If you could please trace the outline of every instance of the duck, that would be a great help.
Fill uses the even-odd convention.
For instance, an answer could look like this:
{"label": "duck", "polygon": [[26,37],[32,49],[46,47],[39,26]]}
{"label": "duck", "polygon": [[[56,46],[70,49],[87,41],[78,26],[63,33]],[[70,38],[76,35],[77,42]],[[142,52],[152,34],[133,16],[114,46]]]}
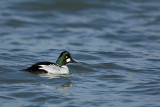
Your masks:
{"label": "duck", "polygon": [[57,63],[47,62],[39,62],[34,64],[26,69],[24,70],[32,73],[49,74],[47,73],[52,74],[69,74],[69,69],[66,65],[69,63],[78,63],[72,59],[71,54],[67,51],[63,51],[58,58],[56,62]]}

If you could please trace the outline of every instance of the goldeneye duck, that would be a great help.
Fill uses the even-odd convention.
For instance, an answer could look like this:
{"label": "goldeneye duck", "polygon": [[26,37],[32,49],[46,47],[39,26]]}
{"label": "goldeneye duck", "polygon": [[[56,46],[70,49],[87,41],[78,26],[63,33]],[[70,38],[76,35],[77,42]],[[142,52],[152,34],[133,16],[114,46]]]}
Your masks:
{"label": "goldeneye duck", "polygon": [[65,51],[63,51],[58,58],[56,62],[57,63],[47,62],[41,62],[37,63],[26,69],[25,70],[29,72],[36,73],[45,73],[60,74],[68,74],[69,72],[69,70],[67,66],[66,65],[66,64],[71,63],[77,63],[77,62],[73,60],[69,52]]}

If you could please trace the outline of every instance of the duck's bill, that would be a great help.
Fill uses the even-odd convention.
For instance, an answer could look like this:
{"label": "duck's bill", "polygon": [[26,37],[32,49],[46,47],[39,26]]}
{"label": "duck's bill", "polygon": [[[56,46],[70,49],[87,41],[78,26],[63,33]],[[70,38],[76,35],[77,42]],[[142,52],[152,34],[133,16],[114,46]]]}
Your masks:
{"label": "duck's bill", "polygon": [[70,63],[78,63],[72,59],[71,59]]}

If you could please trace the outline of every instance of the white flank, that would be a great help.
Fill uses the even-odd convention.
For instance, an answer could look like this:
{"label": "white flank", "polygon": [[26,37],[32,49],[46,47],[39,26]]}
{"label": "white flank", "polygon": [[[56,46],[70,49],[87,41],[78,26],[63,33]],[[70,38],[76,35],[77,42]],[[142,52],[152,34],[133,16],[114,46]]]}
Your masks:
{"label": "white flank", "polygon": [[69,70],[67,66],[62,66],[60,67],[56,65],[52,64],[50,65],[38,65],[42,67],[38,68],[41,69],[45,70],[49,73],[56,74],[68,74],[69,72]]}

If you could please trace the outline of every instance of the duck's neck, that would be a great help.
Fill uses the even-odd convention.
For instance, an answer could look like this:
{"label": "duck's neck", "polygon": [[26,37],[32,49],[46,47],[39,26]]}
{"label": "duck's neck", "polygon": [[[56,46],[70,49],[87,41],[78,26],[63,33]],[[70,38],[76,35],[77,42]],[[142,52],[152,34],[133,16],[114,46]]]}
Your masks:
{"label": "duck's neck", "polygon": [[57,65],[61,66],[66,65],[66,64],[63,58],[58,58],[56,62]]}

